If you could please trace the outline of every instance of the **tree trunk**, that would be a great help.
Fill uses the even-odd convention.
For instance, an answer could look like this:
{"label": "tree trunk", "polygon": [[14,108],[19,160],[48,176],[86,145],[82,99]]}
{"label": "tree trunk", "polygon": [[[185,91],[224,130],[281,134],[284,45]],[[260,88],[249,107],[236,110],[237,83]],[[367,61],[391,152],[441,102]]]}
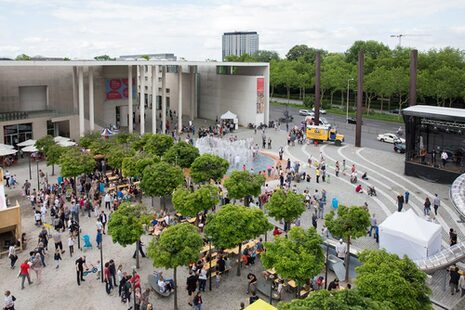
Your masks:
{"label": "tree trunk", "polygon": [[288,103],[289,105],[290,95],[290,87],[287,87],[287,97]]}
{"label": "tree trunk", "polygon": [[151,206],[154,207],[154,198],[152,195],[151,200]]}
{"label": "tree trunk", "polygon": [[305,91],[305,87],[303,87],[303,90],[302,101],[306,100],[305,99],[306,92]]}
{"label": "tree trunk", "polygon": [[347,240],[347,251],[345,259],[345,265],[346,269],[345,282],[348,283],[350,281],[349,274],[350,255],[350,239],[351,241],[350,235]]}
{"label": "tree trunk", "polygon": [[50,175],[54,176],[55,174],[54,168],[54,164],[52,164],[52,174]]}
{"label": "tree trunk", "polygon": [[166,197],[164,196],[161,197],[162,210],[165,211],[166,209]]}
{"label": "tree trunk", "polygon": [[242,243],[240,243],[239,246],[239,256],[237,270],[237,276],[240,276],[241,274],[241,264],[242,248]]}
{"label": "tree trunk", "polygon": [[332,108],[333,100],[334,91],[331,91],[330,102],[330,108]]}
{"label": "tree trunk", "polygon": [[344,90],[341,90],[341,109],[344,105]]}
{"label": "tree trunk", "polygon": [[390,109],[391,99],[391,95],[388,100],[388,110],[390,113],[391,107]]}
{"label": "tree trunk", "polygon": [[274,86],[271,86],[271,98],[273,98],[274,92]]}
{"label": "tree trunk", "polygon": [[381,112],[383,112],[383,107],[384,99],[382,95],[381,98],[381,105],[380,109],[381,107]]}
{"label": "tree trunk", "polygon": [[139,252],[139,243],[137,240],[136,245],[136,268],[139,269],[140,267]]}
{"label": "tree trunk", "polygon": [[173,280],[175,285],[174,286],[174,310],[178,310],[177,292],[177,270],[175,266],[173,269]]}

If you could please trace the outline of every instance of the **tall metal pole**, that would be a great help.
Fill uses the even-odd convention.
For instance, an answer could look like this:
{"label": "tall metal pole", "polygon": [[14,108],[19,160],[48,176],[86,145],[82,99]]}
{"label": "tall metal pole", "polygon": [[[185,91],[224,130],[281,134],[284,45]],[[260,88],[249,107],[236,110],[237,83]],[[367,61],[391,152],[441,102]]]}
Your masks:
{"label": "tall metal pole", "polygon": [[29,160],[29,178],[31,181],[32,183],[32,176],[31,161],[31,153],[29,153],[29,158],[28,156]]}
{"label": "tall metal pole", "polygon": [[212,288],[212,270],[211,270],[212,268],[211,263],[212,259],[211,246],[211,240],[209,237],[209,276],[210,274],[209,281],[209,289],[211,292]]}
{"label": "tall metal pole", "polygon": [[316,52],[315,67],[315,94],[314,115],[314,121],[315,125],[319,125],[320,109],[320,67],[321,59],[320,52]]}
{"label": "tall metal pole", "polygon": [[355,147],[361,147],[361,134],[362,124],[363,102],[363,84],[364,70],[363,72],[364,66],[364,52],[360,49],[358,56],[358,68],[357,72],[358,74],[357,79],[358,77],[357,84],[357,101],[356,122],[356,126]]}
{"label": "tall metal pole", "polygon": [[411,51],[410,70],[409,91],[409,106],[417,105],[416,104],[417,98],[416,94],[417,74],[417,65],[418,51],[414,49]]}
{"label": "tall metal pole", "polygon": [[37,189],[39,192],[40,188],[39,173],[39,162],[37,159],[36,163],[37,177]]}
{"label": "tall metal pole", "polygon": [[[100,251],[100,256],[101,272],[101,278],[102,284],[104,281],[104,276],[103,257],[103,236],[102,232],[100,232],[101,236]],[[112,279],[108,279],[109,281]],[[135,299],[135,296],[134,297]]]}
{"label": "tall metal pole", "polygon": [[326,252],[325,269],[325,289],[327,289],[328,270],[329,266],[328,267],[329,261],[329,244],[327,240],[326,241]]}

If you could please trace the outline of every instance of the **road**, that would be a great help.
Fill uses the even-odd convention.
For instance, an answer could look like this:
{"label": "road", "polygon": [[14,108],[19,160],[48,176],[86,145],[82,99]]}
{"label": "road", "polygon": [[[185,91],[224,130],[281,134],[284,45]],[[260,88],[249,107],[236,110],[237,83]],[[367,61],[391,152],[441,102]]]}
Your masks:
{"label": "road", "polygon": [[[376,138],[378,134],[387,133],[396,133],[399,127],[399,124],[385,121],[366,119],[363,120],[362,133],[362,146],[385,151],[393,152],[393,145],[388,143],[379,142]],[[328,122],[337,128],[340,133],[345,135],[345,142],[349,144],[355,144],[355,125],[346,123],[346,115],[329,114],[321,115],[328,120]],[[284,116],[282,115],[286,110],[286,106],[282,106],[270,105],[270,120],[276,120]],[[300,122],[306,118],[298,114],[299,108],[292,107],[288,107],[289,112],[294,118],[292,124],[296,125],[300,125]],[[404,126],[402,125],[402,129],[404,132]]]}

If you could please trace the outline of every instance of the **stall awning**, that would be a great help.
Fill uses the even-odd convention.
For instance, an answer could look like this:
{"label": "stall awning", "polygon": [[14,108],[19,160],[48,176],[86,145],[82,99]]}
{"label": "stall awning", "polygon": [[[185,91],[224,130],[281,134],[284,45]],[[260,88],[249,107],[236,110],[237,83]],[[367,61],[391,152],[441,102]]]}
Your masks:
{"label": "stall awning", "polygon": [[277,308],[269,304],[261,299],[259,299],[244,309],[247,310],[277,310]]}

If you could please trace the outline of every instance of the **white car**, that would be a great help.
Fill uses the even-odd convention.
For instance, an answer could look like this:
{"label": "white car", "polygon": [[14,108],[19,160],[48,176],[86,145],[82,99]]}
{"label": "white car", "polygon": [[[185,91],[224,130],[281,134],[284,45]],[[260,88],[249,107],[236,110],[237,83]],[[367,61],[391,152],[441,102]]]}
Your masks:
{"label": "white car", "polygon": [[[320,108],[319,112],[320,110],[320,114],[326,114],[327,112],[327,111],[321,108]],[[315,112],[315,108],[312,108],[312,112]]]}
{"label": "white car", "polygon": [[314,113],[309,110],[302,109],[300,110],[299,111],[299,115],[306,116],[314,116]]}
{"label": "white car", "polygon": [[401,143],[405,143],[405,139],[401,138],[400,139],[397,135],[390,133],[383,133],[385,134],[380,134],[377,136],[377,140],[382,142],[391,143],[399,142]]}

